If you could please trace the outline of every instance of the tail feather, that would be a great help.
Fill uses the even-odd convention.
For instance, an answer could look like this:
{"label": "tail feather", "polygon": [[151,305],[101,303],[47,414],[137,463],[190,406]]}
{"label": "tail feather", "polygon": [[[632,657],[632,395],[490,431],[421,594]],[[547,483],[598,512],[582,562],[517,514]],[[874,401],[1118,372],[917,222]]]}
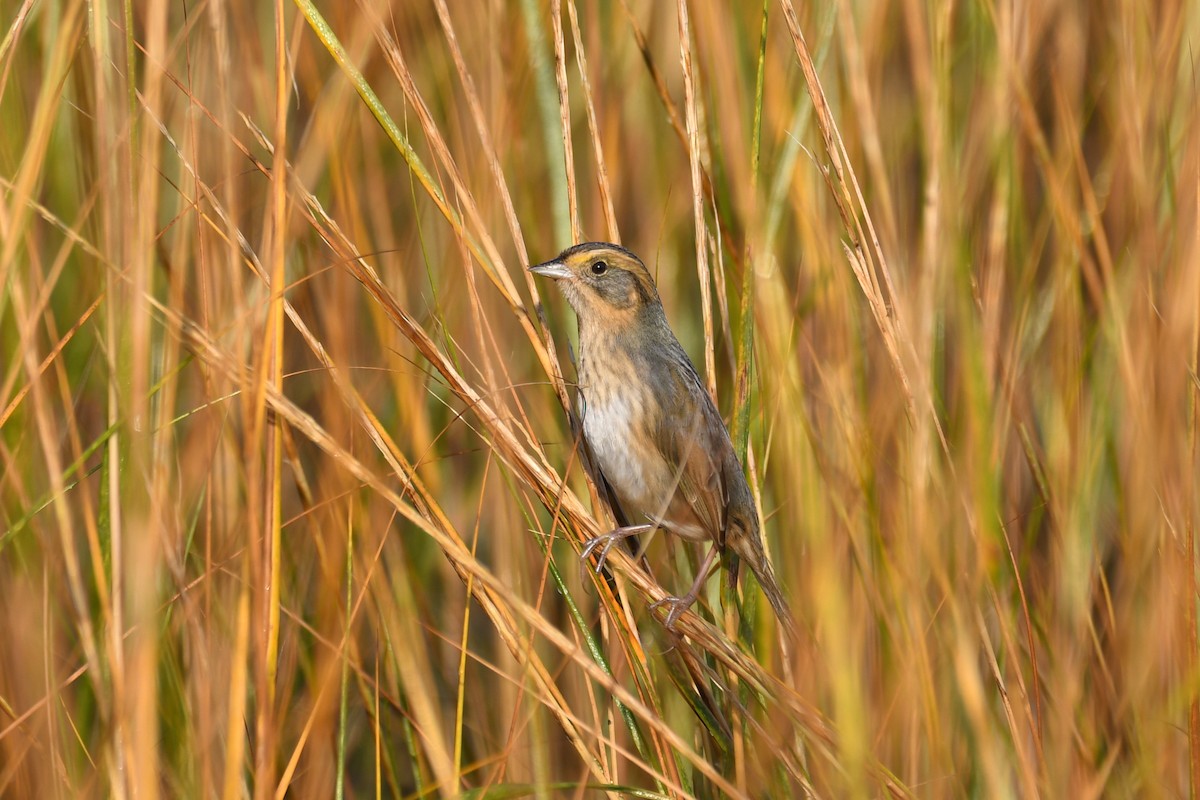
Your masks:
{"label": "tail feather", "polygon": [[764,558],[761,568],[753,569],[758,582],[774,611],[776,616],[789,638],[795,636],[796,628],[794,618],[777,582],[770,564]]}
{"label": "tail feather", "polygon": [[764,552],[760,541],[749,536],[743,536],[729,541],[729,545],[738,556],[748,564],[788,638],[793,639],[796,633],[795,621],[788,604],[776,579],[773,569]]}

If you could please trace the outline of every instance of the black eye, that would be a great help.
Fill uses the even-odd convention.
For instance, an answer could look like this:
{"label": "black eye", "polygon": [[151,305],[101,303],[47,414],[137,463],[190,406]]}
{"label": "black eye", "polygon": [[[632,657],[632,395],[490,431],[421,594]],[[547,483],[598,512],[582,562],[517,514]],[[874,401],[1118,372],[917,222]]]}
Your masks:
{"label": "black eye", "polygon": [[598,276],[605,274],[609,268],[605,261],[596,261],[590,267],[592,274]]}

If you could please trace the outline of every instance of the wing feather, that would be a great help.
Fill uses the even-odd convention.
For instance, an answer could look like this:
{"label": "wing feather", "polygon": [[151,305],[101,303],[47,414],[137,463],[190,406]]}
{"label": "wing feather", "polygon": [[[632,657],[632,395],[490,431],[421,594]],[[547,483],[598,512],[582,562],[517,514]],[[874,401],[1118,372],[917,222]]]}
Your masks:
{"label": "wing feather", "polygon": [[665,461],[675,469],[675,490],[664,517],[678,526],[699,526],[707,537],[724,546],[728,493],[722,468],[727,449],[732,452],[721,417],[682,348],[661,377],[672,402],[667,404],[653,433],[655,444]]}

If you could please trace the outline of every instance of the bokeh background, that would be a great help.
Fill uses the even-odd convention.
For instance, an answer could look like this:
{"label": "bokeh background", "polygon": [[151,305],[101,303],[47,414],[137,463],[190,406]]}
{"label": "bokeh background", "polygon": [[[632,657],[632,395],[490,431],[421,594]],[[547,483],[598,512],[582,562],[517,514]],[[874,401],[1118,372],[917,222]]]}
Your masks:
{"label": "bokeh background", "polygon": [[[260,0],[0,0],[0,795],[15,797],[1023,797],[1181,797],[1200,782],[1200,691],[1195,536],[1200,507],[1200,81],[1200,6],[1186,0],[874,0],[732,2],[631,0]],[[586,477],[572,433],[575,321],[560,296],[523,269],[586,239],[617,240],[639,253],[657,278],[669,319],[719,402],[752,480],[771,556],[800,625],[789,647],[752,580],[711,579],[704,601],[670,638],[646,606],[690,584],[696,553],[655,536],[644,566],[618,554],[599,577],[578,561],[582,541],[614,525]]]}

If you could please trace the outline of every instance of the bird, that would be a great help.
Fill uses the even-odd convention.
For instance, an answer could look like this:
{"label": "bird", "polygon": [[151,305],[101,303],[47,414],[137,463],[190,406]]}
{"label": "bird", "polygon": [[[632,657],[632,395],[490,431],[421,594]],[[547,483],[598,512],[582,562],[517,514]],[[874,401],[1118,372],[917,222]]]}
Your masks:
{"label": "bird", "polygon": [[597,553],[596,570],[599,574],[614,544],[658,528],[692,542],[711,544],[688,593],[665,597],[650,608],[666,608],[665,625],[672,632],[679,617],[695,603],[719,556],[730,551],[749,565],[781,624],[790,632],[794,630],[793,618],[764,549],[760,522],[751,491],[722,418],[694,366],[670,326],[653,277],[639,257],[620,245],[604,242],[585,242],[568,248],[552,260],[529,267],[531,273],[554,280],[579,320],[578,400],[584,438],[593,459],[621,513],[613,515],[629,523],[586,541],[580,557],[586,559]]}

